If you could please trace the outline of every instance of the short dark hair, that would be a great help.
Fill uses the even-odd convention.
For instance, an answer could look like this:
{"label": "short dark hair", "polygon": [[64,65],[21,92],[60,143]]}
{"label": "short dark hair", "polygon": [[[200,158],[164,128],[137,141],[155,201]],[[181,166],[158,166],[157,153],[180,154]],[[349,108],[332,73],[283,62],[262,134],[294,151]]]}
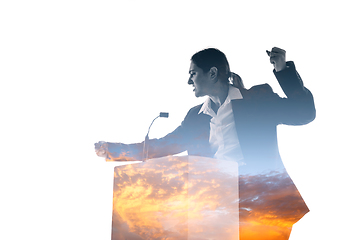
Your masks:
{"label": "short dark hair", "polygon": [[225,82],[229,82],[229,77],[231,76],[229,64],[226,57],[224,53],[219,50],[215,48],[207,48],[196,53],[192,56],[191,61],[198,67],[204,71],[204,73],[207,73],[212,67],[216,67],[218,71],[218,76],[220,80]]}

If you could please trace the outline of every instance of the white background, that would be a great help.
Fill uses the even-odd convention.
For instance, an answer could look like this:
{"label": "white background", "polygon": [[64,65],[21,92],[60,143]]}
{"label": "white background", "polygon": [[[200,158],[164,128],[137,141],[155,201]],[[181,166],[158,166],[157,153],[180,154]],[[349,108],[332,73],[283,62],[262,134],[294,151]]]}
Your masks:
{"label": "white background", "polygon": [[287,50],[287,59],[294,61],[306,87],[313,92],[318,115],[314,122],[301,127],[279,126],[278,133],[280,151],[285,165],[311,211],[294,226],[291,240],[311,239],[353,239],[357,236],[358,196],[358,171],[357,167],[359,135],[358,120],[359,44],[358,24],[360,20],[357,1],[132,1],[38,1],[13,1],[0,2],[1,157],[0,168],[0,239],[110,239],[111,231],[113,167],[119,164],[107,163],[95,155],[93,144],[99,140],[129,143],[142,141],[152,120],[162,111],[169,111],[169,119],[157,119],[151,130],[150,137],[160,137],[176,128],[191,107],[205,100],[195,98],[191,87],[187,85],[191,54],[208,47],[217,47],[227,55],[231,69],[242,77],[247,88],[257,84],[269,83],[276,92],[284,96],[272,73],[272,68],[265,51],[277,46]]}

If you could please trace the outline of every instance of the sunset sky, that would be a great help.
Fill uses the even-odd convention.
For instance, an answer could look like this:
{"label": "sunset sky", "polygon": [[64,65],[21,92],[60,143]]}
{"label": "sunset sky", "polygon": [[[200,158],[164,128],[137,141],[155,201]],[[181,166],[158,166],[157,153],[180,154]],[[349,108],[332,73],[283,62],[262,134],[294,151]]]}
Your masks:
{"label": "sunset sky", "polygon": [[[0,186],[2,197],[0,201],[0,239],[14,240],[23,239],[111,239],[114,166],[122,164],[106,162],[94,153],[94,143],[100,141],[131,143],[143,141],[151,121],[161,112],[169,112],[169,119],[158,118],[152,126],[150,137],[162,137],[179,125],[190,108],[203,102],[205,98],[196,98],[187,83],[191,55],[207,47],[217,47],[227,55],[231,70],[242,76],[246,88],[267,82],[280,96],[284,96],[273,74],[266,51],[276,46],[287,50],[287,60],[293,60],[306,86],[314,95],[317,117],[312,123],[304,126],[278,126],[278,135],[280,153],[287,170],[310,210],[293,228],[290,240],[351,239],[357,235],[357,221],[352,218],[359,215],[357,192],[358,175],[357,171],[359,122],[358,105],[360,38],[357,29],[360,18],[356,1],[303,1],[294,3],[289,1],[165,1],[86,1],[80,0],[48,1],[38,0],[30,1],[17,0],[0,2],[0,21],[1,137]],[[270,215],[261,222],[274,218]]]}
{"label": "sunset sky", "polygon": [[237,164],[233,162],[222,163],[221,161],[205,158],[183,156],[158,159],[139,164],[123,166],[116,169],[115,173],[113,227],[113,239],[120,239],[130,234],[140,236],[145,239],[166,239],[187,239],[208,238],[218,239],[222,238],[229,239],[238,239],[239,226],[238,203],[238,187]]}
{"label": "sunset sky", "polygon": [[[240,224],[240,234],[242,240],[273,239],[287,239],[293,224],[303,217],[308,211],[298,191],[285,171],[267,171],[262,174],[250,175],[244,175],[238,180],[237,163],[197,157],[187,157],[183,156],[157,159],[141,163],[118,167],[115,171],[113,217],[113,239],[125,239],[131,236],[146,239],[188,239],[238,239]],[[240,189],[240,217],[238,201],[239,191]]]}

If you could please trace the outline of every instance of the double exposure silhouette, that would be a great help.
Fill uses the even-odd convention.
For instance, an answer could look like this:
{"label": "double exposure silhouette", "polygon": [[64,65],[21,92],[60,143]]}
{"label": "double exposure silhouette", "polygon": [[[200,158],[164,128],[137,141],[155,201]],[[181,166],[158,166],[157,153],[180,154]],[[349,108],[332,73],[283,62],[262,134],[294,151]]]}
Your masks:
{"label": "double exposure silhouette", "polygon": [[[305,88],[293,62],[286,62],[285,51],[275,47],[270,51],[266,51],[274,68],[274,74],[287,98],[279,97],[268,84],[258,85],[246,90],[239,75],[232,73],[225,55],[221,51],[211,48],[203,50],[193,55],[191,59],[188,84],[193,86],[196,97],[209,96],[204,103],[190,109],[180,126],[163,138],[146,140],[147,155],[151,160],[135,165],[119,167],[115,169],[113,228],[113,239],[146,239],[161,239],[165,237],[169,239],[208,239],[208,233],[223,239],[288,239],[293,225],[309,210],[285,169],[279,154],[276,128],[278,124],[295,125],[304,125],[315,119],[315,107],[311,92]],[[143,142],[131,144],[100,142],[95,144],[95,149],[98,155],[104,157],[109,161],[144,160]],[[224,213],[233,213],[230,200],[233,193],[237,196],[237,218],[229,217],[230,222],[218,221],[214,224],[203,219],[216,219]],[[226,166],[233,164],[232,169],[236,169],[236,185],[226,185],[227,177],[234,175]],[[185,160],[170,156],[186,151],[190,157]],[[218,161],[216,173],[208,177],[213,161]],[[188,201],[199,195],[196,201],[199,207],[191,208]],[[161,212],[152,210],[151,206],[168,206]],[[136,206],[135,202],[146,197],[146,204]],[[217,185],[221,190],[231,186],[232,191],[218,192]],[[236,233],[232,233],[234,221],[238,227]],[[170,166],[160,169],[156,162]],[[202,187],[202,183],[213,183]],[[226,204],[222,198],[229,200]]]}

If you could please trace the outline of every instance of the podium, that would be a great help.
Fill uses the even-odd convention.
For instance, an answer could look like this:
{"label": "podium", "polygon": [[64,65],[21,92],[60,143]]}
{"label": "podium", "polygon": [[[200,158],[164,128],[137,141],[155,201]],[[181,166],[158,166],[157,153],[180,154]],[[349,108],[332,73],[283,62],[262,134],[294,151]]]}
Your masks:
{"label": "podium", "polygon": [[115,167],[114,174],[112,233],[112,240],[131,239],[135,240],[139,239],[187,239],[191,240],[208,239],[239,239],[239,205],[238,166],[237,162],[223,161],[210,158],[191,156],[169,156],[148,161]]}
{"label": "podium", "polygon": [[172,156],[149,160],[145,162],[137,163],[115,167],[114,172],[112,231],[112,240],[169,239],[173,240],[182,239],[198,240],[202,239],[251,240],[288,240],[291,232],[292,226],[306,214],[309,210],[293,182],[284,167],[253,171],[246,170],[246,166],[234,162],[194,156]]}

